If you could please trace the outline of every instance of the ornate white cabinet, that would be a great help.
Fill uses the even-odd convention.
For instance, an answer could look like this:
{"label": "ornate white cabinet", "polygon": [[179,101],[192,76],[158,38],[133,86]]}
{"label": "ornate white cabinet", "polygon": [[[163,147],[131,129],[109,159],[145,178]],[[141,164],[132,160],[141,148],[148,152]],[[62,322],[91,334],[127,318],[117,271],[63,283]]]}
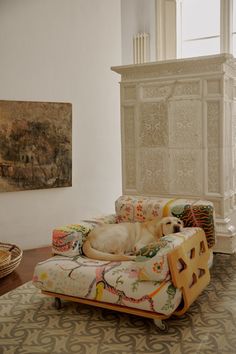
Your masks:
{"label": "ornate white cabinet", "polygon": [[123,194],[160,195],[165,197],[198,199],[202,198],[212,201],[215,206],[217,221],[217,242],[215,250],[230,253],[236,249],[236,166],[236,69],[234,57],[225,53],[221,55],[157,62],[145,64],[115,67],[111,69],[121,75],[121,114],[123,189]]}

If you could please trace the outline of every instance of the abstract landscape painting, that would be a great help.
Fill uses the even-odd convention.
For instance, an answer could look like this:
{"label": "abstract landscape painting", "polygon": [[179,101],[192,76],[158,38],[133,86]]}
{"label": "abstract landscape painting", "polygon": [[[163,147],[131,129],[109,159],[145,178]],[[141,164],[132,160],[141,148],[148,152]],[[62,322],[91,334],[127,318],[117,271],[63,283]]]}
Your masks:
{"label": "abstract landscape painting", "polygon": [[0,192],[38,189],[62,187],[67,187],[72,185],[72,105],[69,103],[60,103],[13,101],[0,101]]}

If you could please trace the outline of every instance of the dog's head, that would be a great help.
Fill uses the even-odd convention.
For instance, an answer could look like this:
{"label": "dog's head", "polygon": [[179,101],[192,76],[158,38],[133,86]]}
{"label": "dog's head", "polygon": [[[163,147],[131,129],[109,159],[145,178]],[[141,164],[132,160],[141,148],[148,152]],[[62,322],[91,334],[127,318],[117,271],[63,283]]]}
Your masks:
{"label": "dog's head", "polygon": [[159,224],[157,229],[157,233],[158,237],[161,237],[170,234],[179,232],[183,230],[183,222],[179,219],[175,217],[168,217],[170,216],[162,218],[159,222]]}

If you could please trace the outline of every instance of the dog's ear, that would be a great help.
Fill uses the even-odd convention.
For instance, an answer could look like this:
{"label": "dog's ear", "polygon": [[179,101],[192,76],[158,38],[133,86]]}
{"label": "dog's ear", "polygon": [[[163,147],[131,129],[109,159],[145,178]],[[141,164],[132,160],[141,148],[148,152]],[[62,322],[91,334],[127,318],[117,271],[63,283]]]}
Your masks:
{"label": "dog's ear", "polygon": [[159,240],[163,235],[163,225],[161,221],[159,222],[158,223],[156,229],[156,236]]}

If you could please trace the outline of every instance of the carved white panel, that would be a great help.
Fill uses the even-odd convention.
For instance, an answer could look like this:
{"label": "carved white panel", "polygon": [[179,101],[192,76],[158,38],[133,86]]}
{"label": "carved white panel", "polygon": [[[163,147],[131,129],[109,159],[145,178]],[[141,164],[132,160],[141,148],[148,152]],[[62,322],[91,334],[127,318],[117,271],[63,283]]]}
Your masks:
{"label": "carved white panel", "polygon": [[234,99],[232,102],[232,115],[235,116],[236,116],[236,102]]}
{"label": "carved white panel", "polygon": [[233,164],[233,189],[236,193],[236,144],[233,148],[232,152],[233,154],[233,162],[232,160]]}
{"label": "carved white panel", "polygon": [[181,148],[200,148],[202,145],[202,103],[198,100],[178,100],[169,102],[169,119],[170,123],[169,134],[170,147]]}
{"label": "carved white panel", "polygon": [[166,99],[164,100],[170,99],[174,97],[195,97],[193,98],[199,97],[201,93],[200,80],[194,80],[189,81],[183,80],[178,80],[180,81],[174,80],[176,81],[168,81],[164,83],[147,84],[143,85],[141,90],[143,99],[150,99],[154,98],[161,99]]}
{"label": "carved white panel", "polygon": [[234,186],[234,181],[233,170],[234,172],[233,165],[233,151],[232,147],[230,147],[225,149],[228,149],[227,154],[228,152],[229,162],[229,187],[230,193],[232,193]]}
{"label": "carved white panel", "polygon": [[207,101],[207,148],[208,146],[207,155],[207,185],[209,193],[220,193],[220,185],[221,175],[220,173],[221,169],[220,148],[219,150],[220,144],[220,113],[221,115],[220,106],[220,101],[217,100]]}
{"label": "carved white panel", "polygon": [[223,183],[224,181],[224,191],[227,193],[229,193],[232,182],[231,177],[232,177],[230,172],[231,168],[231,150],[229,147],[225,147],[227,148],[224,148],[224,169],[223,174],[224,178]]}
{"label": "carved white panel", "polygon": [[123,160],[124,166],[125,175],[124,178],[124,186],[126,190],[135,190],[136,188],[136,180],[137,176],[136,169],[136,152],[134,147],[126,147],[125,152],[125,156]]}
{"label": "carved white panel", "polygon": [[123,99],[126,100],[135,100],[136,98],[136,86],[124,86],[123,89]]}
{"label": "carved white panel", "polygon": [[203,189],[202,170],[203,163],[202,158],[202,149],[170,149],[170,192],[174,194],[196,196],[201,194]]}
{"label": "carved white panel", "polygon": [[138,145],[142,147],[156,147],[167,146],[168,142],[168,120],[167,103],[160,101],[162,102],[149,103],[145,102],[140,104],[139,121],[139,134],[138,132],[139,138]]}
{"label": "carved white panel", "polygon": [[225,95],[228,99],[232,99],[234,95],[233,82],[234,81],[230,78],[226,78],[228,79],[225,79],[225,83],[224,85],[225,91]]}
{"label": "carved white panel", "polygon": [[124,140],[125,146],[135,146],[135,110],[134,106],[125,106],[123,109],[123,122],[124,132],[123,130]]}
{"label": "carved white panel", "polygon": [[171,96],[173,88],[173,85],[170,81],[170,83],[146,85],[142,87],[142,97],[143,99],[162,98],[162,99],[165,98],[165,99]]}
{"label": "carved white panel", "polygon": [[219,79],[210,79],[212,80],[207,80],[207,93],[208,95],[212,95],[221,94],[221,80]]}
{"label": "carved white panel", "polygon": [[236,81],[234,78],[233,83],[233,98],[236,98]]}
{"label": "carved white panel", "polygon": [[232,114],[231,103],[230,101],[226,101],[225,104],[225,112],[224,117],[225,115],[224,128],[224,145],[227,146],[232,146],[232,125]]}
{"label": "carved white panel", "polygon": [[220,141],[220,102],[216,100],[212,100],[207,102],[207,146],[210,147],[219,147]]}
{"label": "carved white panel", "polygon": [[227,215],[230,211],[231,207],[230,208],[231,202],[230,204],[230,199],[229,198],[225,200],[224,201],[224,211]]}
{"label": "carved white panel", "polygon": [[214,206],[216,217],[220,217],[221,216],[222,218],[222,206],[223,202],[218,198],[217,200],[217,198],[211,199],[213,198],[209,197],[206,199],[210,201],[214,204]]}
{"label": "carved white panel", "polygon": [[232,103],[232,115],[231,119],[232,118],[231,122],[232,126],[232,147],[234,148],[236,145],[236,103],[234,100]]}
{"label": "carved white panel", "polygon": [[208,169],[208,192],[211,193],[220,193],[220,176],[221,178],[220,171],[220,149],[216,148],[208,148],[207,159],[208,159],[207,163]]}
{"label": "carved white panel", "polygon": [[[216,217],[222,216],[222,201],[218,201],[214,200],[213,202],[215,210]],[[211,201],[210,198],[209,200]]]}
{"label": "carved white panel", "polygon": [[167,149],[151,148],[144,149],[140,149],[139,154],[139,159],[138,163],[139,167],[138,176],[138,193],[157,194],[163,194],[168,193],[168,170],[169,166],[168,161],[168,154]]}
{"label": "carved white panel", "polygon": [[200,81],[198,80],[196,81],[183,81],[181,82],[177,81],[174,87],[174,89],[173,96],[177,97],[180,96],[200,96]]}
{"label": "carved white panel", "polygon": [[122,145],[123,153],[123,159],[124,179],[125,189],[136,189],[136,160],[135,137],[135,110],[134,106],[124,106],[123,109],[123,147]]}
{"label": "carved white panel", "polygon": [[233,209],[234,207],[234,196],[233,194],[230,198],[230,208]]}

